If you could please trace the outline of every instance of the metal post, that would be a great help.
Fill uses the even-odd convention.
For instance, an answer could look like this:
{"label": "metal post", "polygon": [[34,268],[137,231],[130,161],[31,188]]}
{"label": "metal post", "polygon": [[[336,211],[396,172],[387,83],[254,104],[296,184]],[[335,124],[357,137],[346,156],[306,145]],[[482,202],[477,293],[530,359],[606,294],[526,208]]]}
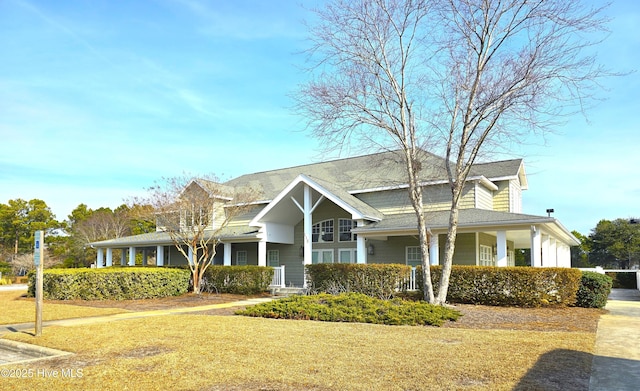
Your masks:
{"label": "metal post", "polygon": [[44,257],[44,231],[36,231],[35,236],[34,262],[37,270],[36,277],[35,297],[36,305],[35,334],[37,336],[42,336],[42,319],[43,297],[43,279]]}

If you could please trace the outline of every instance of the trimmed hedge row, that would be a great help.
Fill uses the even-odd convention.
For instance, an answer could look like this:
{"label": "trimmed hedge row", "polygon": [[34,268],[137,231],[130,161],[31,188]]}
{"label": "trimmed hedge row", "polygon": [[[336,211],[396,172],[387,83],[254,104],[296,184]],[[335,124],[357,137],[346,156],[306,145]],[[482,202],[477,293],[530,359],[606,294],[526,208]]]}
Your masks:
{"label": "trimmed hedge row", "polygon": [[274,269],[270,267],[252,266],[224,266],[212,265],[205,270],[201,288],[203,292],[218,293],[227,293],[247,295],[260,293],[268,290],[273,278]]}
{"label": "trimmed hedge row", "polygon": [[[582,273],[578,269],[560,268],[495,267],[470,266],[452,266],[447,300],[456,303],[502,306],[536,307],[554,305],[573,305],[576,300],[576,293],[580,284]],[[441,266],[431,266],[431,276],[435,290],[437,291],[441,275]],[[421,291],[423,282],[421,268],[416,269],[416,286]]]}
{"label": "trimmed hedge row", "polygon": [[352,292],[356,292],[380,299],[389,299],[397,294],[399,285],[409,277],[411,270],[411,266],[396,264],[315,264],[306,266],[310,284],[312,291],[335,294]]}
{"label": "trimmed hedge row", "polygon": [[602,308],[606,305],[608,297],[611,291],[612,285],[612,278],[607,275],[594,272],[583,272],[580,286],[577,292],[575,306],[589,308]]}
{"label": "trimmed hedge row", "polygon": [[[44,271],[43,278],[43,298],[51,300],[102,300],[107,299],[118,300],[143,299],[181,295],[186,293],[189,286],[190,272],[186,270],[165,268],[137,267],[117,268],[85,269],[49,269]],[[29,275],[28,296],[35,297],[35,272],[31,271]]]}

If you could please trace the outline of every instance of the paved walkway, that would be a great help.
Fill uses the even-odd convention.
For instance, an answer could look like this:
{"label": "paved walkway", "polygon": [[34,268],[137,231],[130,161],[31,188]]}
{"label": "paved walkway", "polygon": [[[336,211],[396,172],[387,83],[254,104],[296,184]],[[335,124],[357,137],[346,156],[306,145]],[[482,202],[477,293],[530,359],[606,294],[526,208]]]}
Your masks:
{"label": "paved walkway", "polygon": [[640,290],[630,290],[614,289],[605,308],[610,312],[601,316],[598,325],[595,350],[590,381],[589,391],[640,391]]}

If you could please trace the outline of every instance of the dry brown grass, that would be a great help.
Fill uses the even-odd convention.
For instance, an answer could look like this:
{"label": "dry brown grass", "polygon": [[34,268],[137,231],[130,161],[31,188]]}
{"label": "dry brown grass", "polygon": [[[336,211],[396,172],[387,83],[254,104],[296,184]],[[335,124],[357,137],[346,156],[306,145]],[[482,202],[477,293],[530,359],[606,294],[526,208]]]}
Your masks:
{"label": "dry brown grass", "polygon": [[[0,293],[0,325],[33,322],[35,321],[35,300],[22,297],[25,295],[24,291],[5,291]],[[53,320],[106,315],[118,313],[127,312],[124,308],[99,308],[58,303],[46,302],[43,306],[43,320]]]}
{"label": "dry brown grass", "polygon": [[[36,338],[24,333],[9,334],[8,338],[74,352],[73,356],[11,367],[43,370],[82,369],[82,378],[58,378],[2,379],[1,389],[65,389],[144,390],[167,389],[196,390],[514,390],[580,390],[587,389],[595,336],[592,325],[600,313],[582,309],[538,309],[499,309],[470,306],[461,308],[465,315],[455,328],[445,328],[310,322],[207,315],[175,315],[72,327],[46,327],[42,337]],[[543,331],[527,329],[562,330],[560,319],[566,316],[570,322],[584,325],[565,327],[566,331]],[[477,327],[494,323],[495,328]],[[541,324],[550,317],[550,323]]]}

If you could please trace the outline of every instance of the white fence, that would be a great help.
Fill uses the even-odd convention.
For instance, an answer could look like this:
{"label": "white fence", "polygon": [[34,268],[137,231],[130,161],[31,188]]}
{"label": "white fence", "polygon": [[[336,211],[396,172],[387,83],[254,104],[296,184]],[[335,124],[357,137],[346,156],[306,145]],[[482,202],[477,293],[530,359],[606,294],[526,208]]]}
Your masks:
{"label": "white fence", "polygon": [[270,286],[271,287],[278,287],[283,288],[286,286],[285,283],[285,266],[283,265],[281,266],[273,267],[274,271],[272,282]]}

